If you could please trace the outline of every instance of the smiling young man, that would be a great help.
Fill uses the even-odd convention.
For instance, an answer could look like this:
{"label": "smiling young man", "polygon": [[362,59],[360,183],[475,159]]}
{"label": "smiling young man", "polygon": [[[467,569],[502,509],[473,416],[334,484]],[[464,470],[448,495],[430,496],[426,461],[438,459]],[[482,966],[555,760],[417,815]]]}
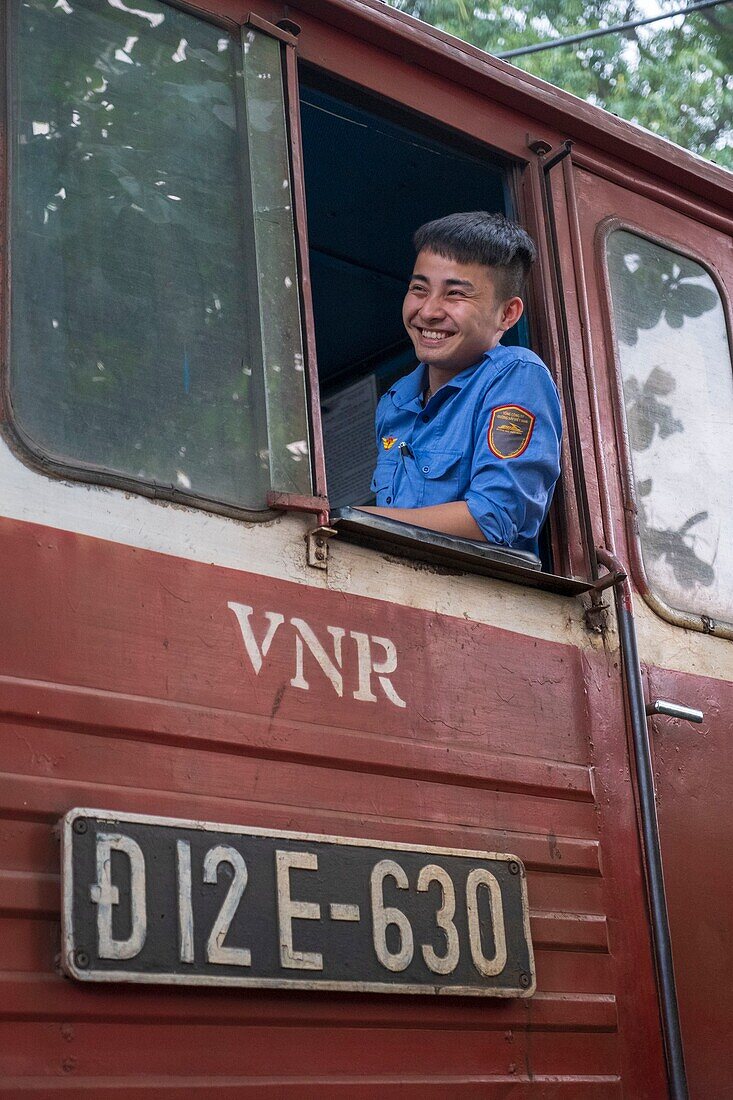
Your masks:
{"label": "smiling young man", "polygon": [[522,289],[537,250],[525,230],[497,213],[456,213],[422,226],[413,236],[417,257],[403,307],[403,320],[421,364],[391,387],[379,403],[376,420],[378,459],[372,486],[377,504],[368,511],[441,532],[537,553],[539,532],[546,516],[559,469],[561,414],[557,389],[544,363],[529,349],[501,346],[500,339],[523,315]]}

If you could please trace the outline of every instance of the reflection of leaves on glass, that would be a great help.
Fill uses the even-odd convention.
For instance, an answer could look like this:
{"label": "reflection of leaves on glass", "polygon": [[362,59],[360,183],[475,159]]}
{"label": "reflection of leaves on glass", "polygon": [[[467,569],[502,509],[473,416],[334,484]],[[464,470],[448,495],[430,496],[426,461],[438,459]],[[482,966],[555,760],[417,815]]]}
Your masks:
{"label": "reflection of leaves on glass", "polygon": [[251,346],[247,309],[252,279],[246,267],[248,237],[236,125],[236,42],[217,28],[154,0],[129,6],[90,0],[62,6],[49,0],[14,0],[18,44],[14,224],[14,407],[27,432],[53,453],[240,502],[262,503],[264,478],[257,452],[263,445],[256,347]]}
{"label": "reflection of leaves on glass", "polygon": [[[662,559],[670,566],[679,585],[689,591],[697,586],[709,587],[715,581],[715,571],[712,565],[697,555],[696,548],[697,537],[693,530],[698,524],[708,519],[708,511],[701,511],[688,518],[680,527],[663,529],[654,527],[648,523],[646,510],[640,500],[638,517],[641,537],[645,552],[655,559]],[[652,479],[647,479],[637,482],[637,493],[640,498],[650,495],[652,488]]]}
{"label": "reflection of leaves on glass", "polygon": [[718,563],[718,544],[725,519],[721,511],[723,486],[716,483],[715,472],[727,470],[721,430],[724,414],[719,405],[718,371],[729,367],[721,361],[718,340],[725,324],[719,295],[711,277],[701,265],[661,245],[622,229],[608,235],[607,250],[614,323],[616,327],[629,444],[633,455],[640,541],[651,584],[665,594],[671,605],[699,613],[717,587],[725,583],[725,566]]}
{"label": "reflection of leaves on glass", "polygon": [[[647,512],[639,499],[639,528],[645,552],[655,559],[664,559],[672,569],[681,588],[692,589],[697,585],[710,586],[715,578],[714,568],[695,553],[696,536],[692,529],[708,518],[708,511],[701,511],[690,517],[678,528],[657,528],[648,523]],[[676,384],[670,372],[655,367],[642,387],[632,375],[625,384],[626,411],[630,443],[634,450],[643,451],[650,447],[657,430],[661,438],[666,438],[674,433],[684,431],[684,425],[672,415],[671,407],[659,399],[673,394]],[[652,494],[653,480],[649,478],[637,481],[636,487],[638,499]]]}
{"label": "reflection of leaves on glass", "polygon": [[686,318],[697,318],[716,307],[719,298],[711,287],[700,285],[700,278],[705,276],[704,269],[694,261],[641,239],[633,241],[630,234],[616,231],[609,238],[609,267],[616,306],[615,315],[618,339],[629,346],[636,346],[640,330],[652,330],[663,318],[671,328],[682,329]]}
{"label": "reflection of leaves on glass", "polygon": [[280,112],[280,106],[276,103],[269,103],[263,100],[255,103],[251,103],[248,108],[248,126],[252,129],[256,130],[264,134],[270,134]]}
{"label": "reflection of leaves on glass", "polygon": [[641,387],[636,377],[630,376],[626,381],[624,389],[629,437],[632,448],[637,451],[649,449],[657,429],[663,439],[676,432],[685,431],[681,421],[673,417],[671,407],[658,399],[663,396],[667,396],[674,391],[676,383],[671,373],[656,366]]}

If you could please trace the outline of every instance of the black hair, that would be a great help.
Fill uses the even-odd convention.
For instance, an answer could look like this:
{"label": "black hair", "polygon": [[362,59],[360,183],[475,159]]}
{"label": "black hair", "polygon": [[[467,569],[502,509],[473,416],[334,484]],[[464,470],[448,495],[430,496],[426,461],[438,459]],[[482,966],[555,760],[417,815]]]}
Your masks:
{"label": "black hair", "polygon": [[451,214],[423,225],[414,234],[413,243],[417,253],[425,250],[460,263],[478,263],[497,270],[497,294],[501,300],[520,295],[531,266],[537,255],[535,244],[524,229],[501,214],[475,211]]}

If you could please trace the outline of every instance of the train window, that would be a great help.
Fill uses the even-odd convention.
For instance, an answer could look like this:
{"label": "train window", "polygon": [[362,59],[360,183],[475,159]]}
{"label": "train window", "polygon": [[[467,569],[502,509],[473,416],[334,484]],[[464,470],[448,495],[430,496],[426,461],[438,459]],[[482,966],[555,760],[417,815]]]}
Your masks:
{"label": "train window", "polygon": [[[458,135],[427,131],[408,116],[391,114],[386,103],[363,98],[314,72],[307,72],[301,86],[301,112],[309,229],[310,263],[329,493],[333,508],[372,502],[371,482],[377,455],[373,419],[378,399],[400,377],[416,366],[413,346],[402,325],[402,302],[413,264],[412,233],[422,223],[460,209],[483,209],[508,212],[507,167],[488,151],[461,145]],[[529,336],[524,321],[504,341],[526,344]]]}
{"label": "train window", "polygon": [[630,454],[636,493],[642,560],[651,589],[670,609],[733,622],[733,513],[730,508],[730,487],[733,480],[733,372],[724,311],[719,290],[709,273],[700,264],[671,249],[625,230],[614,230],[607,239],[607,259]]}
{"label": "train window", "polygon": [[302,337],[280,42],[250,27],[235,35],[158,0],[128,6],[115,0],[14,0],[11,6],[13,52],[10,106],[12,154],[10,231],[12,252],[9,394],[16,432],[40,459],[61,470],[154,491],[226,507],[265,510],[268,488],[303,494],[312,493]]}
{"label": "train window", "polygon": [[[512,214],[508,164],[490,150],[393,108],[383,100],[369,99],[315,71],[305,70],[301,85],[301,113],[309,230],[310,262],[329,499],[340,534],[394,549],[407,543],[421,560],[439,550],[443,561],[451,548],[462,565],[480,565],[493,554],[500,561],[514,557],[518,566],[540,569],[540,562],[534,555],[441,536],[416,527],[406,536],[406,525],[353,510],[374,502],[372,479],[377,457],[374,429],[377,401],[398,379],[416,367],[413,346],[402,324],[402,303],[414,260],[411,235],[420,224],[458,210],[483,209]],[[530,344],[525,318],[503,338],[504,344]],[[544,567],[551,570],[548,538],[540,540]]]}

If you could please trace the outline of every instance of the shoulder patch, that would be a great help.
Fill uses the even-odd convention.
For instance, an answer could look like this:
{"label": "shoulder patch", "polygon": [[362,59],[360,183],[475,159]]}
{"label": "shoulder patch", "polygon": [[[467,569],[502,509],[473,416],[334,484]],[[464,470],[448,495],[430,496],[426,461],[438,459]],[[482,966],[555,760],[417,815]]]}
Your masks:
{"label": "shoulder patch", "polygon": [[386,436],[382,438],[382,445],[385,450],[389,450],[393,447],[397,440],[396,436]]}
{"label": "shoulder patch", "polygon": [[505,459],[517,457],[525,451],[530,442],[536,417],[527,410],[517,405],[505,405],[495,408],[492,412],[488,432],[488,444],[493,454],[500,458]]}

